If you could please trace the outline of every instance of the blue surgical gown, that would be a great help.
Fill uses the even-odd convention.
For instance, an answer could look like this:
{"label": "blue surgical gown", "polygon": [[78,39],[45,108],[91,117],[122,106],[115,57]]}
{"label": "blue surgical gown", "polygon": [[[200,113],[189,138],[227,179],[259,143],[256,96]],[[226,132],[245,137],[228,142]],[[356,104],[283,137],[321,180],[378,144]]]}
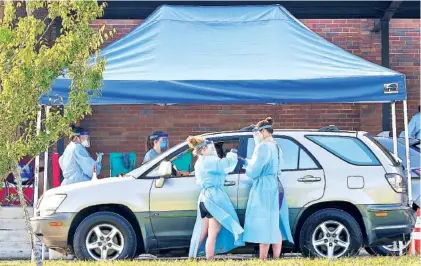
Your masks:
{"label": "blue surgical gown", "polygon": [[62,156],[60,157],[59,162],[63,175],[64,179],[61,185],[66,185],[91,180],[93,173],[93,167],[96,166],[96,171],[99,176],[101,168],[101,163],[94,160],[92,158],[86,149],[83,145],[75,142],[70,142],[67,146]]}
{"label": "blue surgical gown", "polygon": [[255,147],[253,155],[251,159],[246,161],[246,175],[253,180],[253,184],[251,188],[247,205],[244,228],[244,242],[264,244],[278,244],[280,235],[282,233],[283,240],[293,243],[289,220],[288,206],[285,197],[285,193],[280,193],[278,180],[278,176],[281,172],[280,167],[283,163],[283,157],[281,148],[275,142],[265,141]]}
{"label": "blue surgical gown", "polygon": [[201,192],[197,204],[197,217],[193,232],[190,246],[189,257],[201,256],[205,255],[205,248],[206,238],[199,248],[200,237],[202,228],[202,219],[200,214],[199,205],[202,201],[209,212],[221,225],[221,230],[217,236],[215,248],[215,253],[225,253],[234,248],[245,245],[242,239],[243,228],[240,226],[239,220],[233,205],[223,187],[226,175],[234,170],[237,163],[237,154],[233,153],[228,153],[226,158],[221,159],[216,156],[200,156],[195,165],[195,174],[197,181],[201,188]]}
{"label": "blue surgical gown", "polygon": [[156,149],[150,149],[145,155],[144,159],[142,163],[143,164],[153,159],[159,155],[155,150]]}
{"label": "blue surgical gown", "polygon": [[[420,113],[416,113],[411,119],[408,125],[408,128],[409,138],[418,139],[420,139],[420,132],[421,128],[420,123],[421,123],[420,119],[421,119]],[[401,138],[404,138],[404,130],[400,135]]]}

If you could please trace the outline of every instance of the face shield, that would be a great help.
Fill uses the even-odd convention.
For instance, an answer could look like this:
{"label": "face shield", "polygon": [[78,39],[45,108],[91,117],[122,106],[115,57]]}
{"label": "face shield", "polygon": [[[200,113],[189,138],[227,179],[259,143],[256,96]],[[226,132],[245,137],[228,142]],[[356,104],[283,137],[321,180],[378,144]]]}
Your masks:
{"label": "face shield", "polygon": [[213,142],[209,140],[205,140],[205,141],[199,144],[195,147],[195,151],[201,151],[199,152],[195,152],[199,155],[208,156],[217,156],[217,154],[215,146]]}
{"label": "face shield", "polygon": [[270,125],[264,125],[266,126],[256,127],[252,130],[253,132],[253,137],[256,145],[260,144],[263,140],[263,136],[261,132],[263,129],[272,128],[272,126]]}
{"label": "face shield", "polygon": [[89,132],[87,131],[82,131],[80,134],[81,144],[85,147],[90,147],[90,139]]}
{"label": "face shield", "polygon": [[169,149],[169,140],[168,135],[164,136],[159,137],[158,142],[159,140],[159,145],[161,149],[161,150],[165,150]]}

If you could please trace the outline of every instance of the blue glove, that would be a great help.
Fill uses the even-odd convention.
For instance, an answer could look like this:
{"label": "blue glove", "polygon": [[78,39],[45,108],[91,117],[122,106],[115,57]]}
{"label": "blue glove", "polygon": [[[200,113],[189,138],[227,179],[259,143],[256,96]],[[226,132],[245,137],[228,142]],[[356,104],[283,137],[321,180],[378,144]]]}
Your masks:
{"label": "blue glove", "polygon": [[102,162],[102,158],[104,154],[105,153],[96,153],[97,157],[96,161],[100,163]]}
{"label": "blue glove", "polygon": [[235,153],[237,154],[238,152],[238,150],[236,149],[231,149],[230,152]]}

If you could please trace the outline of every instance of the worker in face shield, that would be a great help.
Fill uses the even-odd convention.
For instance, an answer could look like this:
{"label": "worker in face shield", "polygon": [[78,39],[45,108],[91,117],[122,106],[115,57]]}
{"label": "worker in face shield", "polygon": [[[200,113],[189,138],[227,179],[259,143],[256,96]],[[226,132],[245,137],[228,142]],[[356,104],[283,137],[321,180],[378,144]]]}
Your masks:
{"label": "worker in face shield", "polygon": [[244,227],[244,241],[246,242],[259,244],[260,253],[258,258],[266,260],[270,246],[272,244],[273,258],[279,258],[281,251],[283,239],[293,243],[289,222],[289,217],[288,208],[283,187],[280,178],[283,161],[283,154],[281,149],[273,137],[273,119],[269,117],[264,120],[258,122],[253,131],[253,135],[255,142],[255,147],[252,158],[248,160],[240,159],[245,167],[246,174],[253,182],[250,192],[247,205]]}
{"label": "worker in face shield", "polygon": [[86,148],[90,147],[90,143],[89,132],[79,127],[73,128],[73,133],[70,138],[70,142],[67,146],[63,154],[59,159],[59,164],[61,168],[63,175],[64,179],[61,185],[66,185],[91,180],[93,175],[94,167],[95,167],[96,173],[100,174],[102,158],[103,153],[97,153],[97,159],[95,160],[91,157]]}
{"label": "worker in face shield", "polygon": [[[160,154],[169,148],[169,141],[168,134],[164,132],[160,131],[156,131],[147,137],[146,146],[148,152],[146,153],[142,164],[144,164],[152,160],[158,156]],[[173,176],[187,176],[191,173],[184,171],[179,171],[174,164],[173,166],[172,164],[172,172]]]}
{"label": "worker in face shield", "polygon": [[143,164],[153,159],[158,156],[161,152],[169,148],[168,134],[164,132],[160,131],[156,131],[147,137],[146,145],[148,151],[145,155],[143,162]]}
{"label": "worker in face shield", "polygon": [[198,199],[197,206],[197,215],[190,246],[189,257],[195,257],[205,255],[207,259],[212,259],[216,253],[225,253],[234,248],[244,245],[242,238],[243,229],[240,224],[234,207],[224,188],[225,177],[235,169],[238,160],[237,151],[233,149],[227,154],[226,158],[221,159],[218,156],[213,142],[200,137],[194,137],[192,136],[187,139],[188,146],[193,149],[193,154],[198,157],[195,167],[195,174],[197,183],[201,188],[201,192]]}

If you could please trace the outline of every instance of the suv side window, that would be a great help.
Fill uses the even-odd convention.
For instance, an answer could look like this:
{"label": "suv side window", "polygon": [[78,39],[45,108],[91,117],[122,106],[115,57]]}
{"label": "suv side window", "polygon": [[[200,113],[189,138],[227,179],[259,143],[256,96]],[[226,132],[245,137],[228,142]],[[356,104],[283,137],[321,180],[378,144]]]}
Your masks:
{"label": "suv side window", "polygon": [[365,166],[377,166],[381,164],[376,157],[370,149],[360,140],[354,137],[342,136],[306,136],[307,138],[334,155],[343,160],[349,163],[354,165]]}
{"label": "suv side window", "polygon": [[[178,171],[182,171],[190,173],[189,177],[194,177],[194,166],[196,162],[197,158],[192,154],[193,150],[189,148],[177,154],[171,158],[169,160]],[[238,150],[240,142],[239,139],[230,139],[228,140],[214,140],[214,144],[218,155],[221,158],[225,158],[227,153],[234,148]],[[155,168],[155,169],[148,173],[146,177],[156,177],[156,173],[159,167],[159,163]],[[238,168],[238,164],[236,168]],[[236,170],[233,171],[236,172]],[[175,178],[175,176],[172,177]]]}
{"label": "suv side window", "polygon": [[[293,170],[314,169],[319,169],[316,163],[306,151],[300,146],[292,140],[288,138],[275,137],[274,139],[282,149],[283,153],[284,164],[282,168],[283,171],[287,170]],[[255,145],[253,138],[249,138],[247,146],[247,158],[250,159],[253,153]]]}

